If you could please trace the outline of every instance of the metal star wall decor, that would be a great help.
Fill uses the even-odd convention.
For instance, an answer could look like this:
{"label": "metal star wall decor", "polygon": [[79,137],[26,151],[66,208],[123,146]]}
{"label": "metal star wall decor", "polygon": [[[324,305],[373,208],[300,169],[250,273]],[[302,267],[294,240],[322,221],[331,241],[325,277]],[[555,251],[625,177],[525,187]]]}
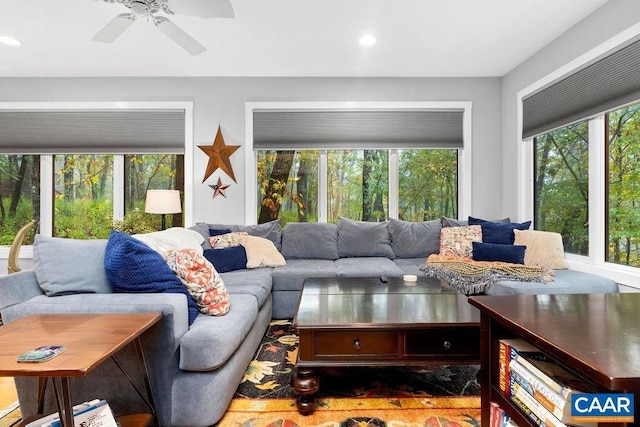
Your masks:
{"label": "metal star wall decor", "polygon": [[229,158],[240,146],[239,145],[235,146],[225,145],[225,143],[219,126],[213,145],[209,146],[198,146],[209,158],[202,183],[215,172],[219,168],[224,172],[235,182],[237,183]]}
{"label": "metal star wall decor", "polygon": [[225,194],[226,189],[231,185],[223,185],[220,177],[219,177],[216,184],[212,185],[208,185],[214,190],[213,197],[214,198],[218,196],[219,195],[223,195],[226,199],[226,192]]}

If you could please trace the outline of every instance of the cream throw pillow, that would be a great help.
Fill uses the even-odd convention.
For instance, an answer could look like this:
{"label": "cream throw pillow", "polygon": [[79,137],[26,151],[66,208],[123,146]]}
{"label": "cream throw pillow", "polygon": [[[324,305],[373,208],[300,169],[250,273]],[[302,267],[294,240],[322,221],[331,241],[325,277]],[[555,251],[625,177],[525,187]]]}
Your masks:
{"label": "cream throw pillow", "polygon": [[270,240],[265,238],[249,235],[239,237],[240,244],[245,248],[247,256],[247,263],[246,268],[250,269],[262,267],[275,267],[285,265],[285,259]]}
{"label": "cream throw pillow", "polygon": [[565,261],[564,254],[564,250],[562,237],[559,233],[535,230],[520,230],[514,229],[515,240],[513,244],[526,246],[525,257],[524,256],[525,265],[538,265],[553,269],[567,269],[568,267]]}

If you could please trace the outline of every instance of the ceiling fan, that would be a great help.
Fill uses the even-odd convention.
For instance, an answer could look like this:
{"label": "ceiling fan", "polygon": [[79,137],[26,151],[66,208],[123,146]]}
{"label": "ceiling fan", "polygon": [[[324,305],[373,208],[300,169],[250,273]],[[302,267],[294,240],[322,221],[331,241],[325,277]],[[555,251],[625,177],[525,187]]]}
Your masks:
{"label": "ceiling fan", "polygon": [[198,55],[206,51],[205,47],[167,18],[163,16],[155,16],[159,11],[169,15],[178,14],[203,18],[234,18],[234,13],[230,0],[102,0],[108,3],[119,3],[130,9],[130,13],[120,14],[113,19],[91,39],[96,42],[111,43],[116,39],[138,19],[144,19],[148,21],[152,21],[159,30],[193,56]]}

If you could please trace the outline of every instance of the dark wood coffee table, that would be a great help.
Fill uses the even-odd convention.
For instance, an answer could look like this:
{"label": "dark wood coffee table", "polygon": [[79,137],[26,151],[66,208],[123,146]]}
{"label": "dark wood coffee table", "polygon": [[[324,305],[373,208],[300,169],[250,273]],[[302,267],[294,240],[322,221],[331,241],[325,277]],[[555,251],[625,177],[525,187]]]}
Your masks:
{"label": "dark wood coffee table", "polygon": [[292,379],[293,390],[298,394],[297,405],[298,411],[304,414],[313,412],[315,403],[314,394],[319,390],[320,380],[316,368],[331,366],[391,366],[422,365],[433,362],[448,364],[467,364],[480,363],[480,315],[477,309],[468,304],[467,297],[444,285],[435,278],[419,277],[417,283],[404,282],[402,278],[389,278],[386,284],[378,278],[340,278],[310,278],[305,280],[299,306],[293,324],[299,333],[298,361]]}

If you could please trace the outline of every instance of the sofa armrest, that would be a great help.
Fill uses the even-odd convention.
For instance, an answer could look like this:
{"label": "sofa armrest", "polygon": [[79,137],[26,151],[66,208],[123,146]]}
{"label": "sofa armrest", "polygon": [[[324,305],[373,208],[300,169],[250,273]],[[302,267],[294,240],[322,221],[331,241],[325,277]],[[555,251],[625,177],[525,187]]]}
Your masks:
{"label": "sofa armrest", "polygon": [[179,347],[180,339],[189,330],[188,319],[188,309],[186,297],[182,294],[165,293],[141,294],[113,293],[111,294],[79,294],[51,297],[40,295],[32,298],[24,302],[6,307],[2,313],[3,321],[8,323],[26,316],[40,314],[69,314],[158,312],[162,314],[163,338],[163,345],[172,352]]}
{"label": "sofa armrest", "polygon": [[25,270],[5,276],[0,276],[0,313],[6,308],[21,303],[33,298],[44,294],[39,285],[35,274],[35,270]]}

